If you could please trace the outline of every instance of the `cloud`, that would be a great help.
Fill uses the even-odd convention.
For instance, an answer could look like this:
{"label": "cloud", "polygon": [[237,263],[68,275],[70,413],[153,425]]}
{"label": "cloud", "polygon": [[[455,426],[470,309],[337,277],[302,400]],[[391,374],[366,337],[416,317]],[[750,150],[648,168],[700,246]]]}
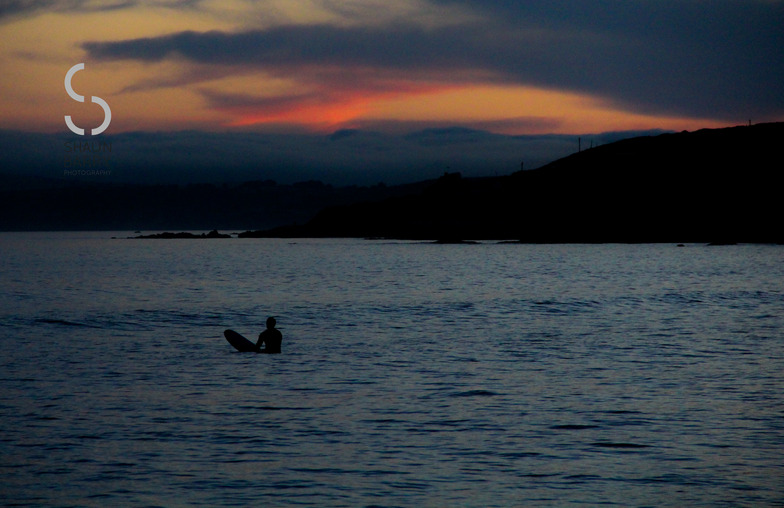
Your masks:
{"label": "cloud", "polygon": [[202,0],[71,0],[4,0],[0,5],[0,19],[31,16],[46,12],[78,13],[108,11],[113,11],[132,8],[143,5],[154,5],[177,9],[189,8],[198,5]]}
{"label": "cloud", "polygon": [[289,25],[235,33],[215,31],[203,32],[186,31],[164,36],[109,42],[88,42],[82,45],[93,58],[159,61],[165,58],[179,58],[194,62],[218,65],[251,65],[284,69],[303,65],[368,67],[385,69],[428,70],[449,69],[465,65],[487,50],[488,41],[477,33],[479,27],[463,27],[458,34],[450,27],[430,30],[409,23],[398,23],[383,27],[316,25]]}
{"label": "cloud", "polygon": [[[556,0],[525,2],[510,0],[432,0],[435,4],[457,6],[481,13],[496,26],[510,26],[525,30],[532,27],[552,34],[580,34],[580,39],[564,40],[562,50],[549,48],[541,53],[559,64],[547,71],[536,65],[534,70],[540,83],[562,84],[573,90],[591,92],[646,111],[660,111],[710,117],[736,118],[738,114],[780,115],[784,110],[784,3],[778,0],[716,0],[709,2],[694,0],[632,0],[621,2],[605,0]],[[529,69],[518,73],[522,80],[531,74]]]}
{"label": "cloud", "polygon": [[405,82],[413,90],[421,89],[422,84],[445,86],[474,82],[528,86],[594,95],[629,111],[649,114],[676,115],[733,121],[775,119],[784,113],[784,2],[718,0],[708,3],[693,0],[608,2],[582,1],[527,2],[462,0],[432,0],[437,4],[461,8],[476,15],[471,21],[431,27],[403,21],[374,25],[291,24],[237,32],[212,31],[206,32],[185,31],[156,37],[114,41],[95,41],[82,44],[90,58],[118,60],[127,59],[151,62],[172,59],[223,69],[227,74],[252,69],[309,83],[319,83],[323,102],[335,98],[330,85],[344,90],[390,92],[395,85],[405,94]]}

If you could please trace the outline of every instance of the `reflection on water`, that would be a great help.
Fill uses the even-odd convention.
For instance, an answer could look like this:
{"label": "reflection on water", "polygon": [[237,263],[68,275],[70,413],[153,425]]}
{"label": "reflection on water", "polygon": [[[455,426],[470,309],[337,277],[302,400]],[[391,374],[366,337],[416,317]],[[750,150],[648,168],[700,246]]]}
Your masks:
{"label": "reflection on water", "polygon": [[[0,276],[0,461],[3,499],[9,504],[107,506],[191,505],[440,506],[542,506],[615,504],[621,506],[774,506],[784,498],[780,450],[784,437],[783,377],[784,249],[770,246],[570,245],[439,245],[345,240],[111,241],[108,234],[0,234],[4,262]],[[276,315],[284,338],[282,356],[236,353],[221,335],[229,327],[255,339],[268,315]]]}

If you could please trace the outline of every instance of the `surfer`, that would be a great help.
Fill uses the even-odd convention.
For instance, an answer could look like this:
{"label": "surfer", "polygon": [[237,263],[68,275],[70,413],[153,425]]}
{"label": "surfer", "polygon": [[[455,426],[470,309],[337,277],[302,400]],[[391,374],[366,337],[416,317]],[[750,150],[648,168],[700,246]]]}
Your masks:
{"label": "surfer", "polygon": [[[276,324],[276,321],[274,317],[269,317],[266,321],[266,330],[260,333],[256,346],[260,349],[260,353],[281,353],[281,349],[282,335],[280,331],[275,328]],[[265,344],[265,349],[261,349],[261,344]]]}

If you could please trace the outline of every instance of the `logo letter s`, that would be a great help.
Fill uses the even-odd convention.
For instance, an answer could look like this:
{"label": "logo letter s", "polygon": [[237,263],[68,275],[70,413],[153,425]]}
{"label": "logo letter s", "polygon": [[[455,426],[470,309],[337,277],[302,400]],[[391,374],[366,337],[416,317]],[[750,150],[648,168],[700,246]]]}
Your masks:
{"label": "logo letter s", "polygon": [[[72,89],[71,81],[75,73],[85,68],[85,63],[79,63],[70,68],[66,74],[64,83],[66,91],[71,98],[78,102],[84,102],[84,96],[78,94]],[[91,134],[96,135],[100,134],[107,129],[111,121],[111,111],[107,102],[96,96],[91,96],[91,102],[98,104],[103,109],[105,117],[103,122],[99,127],[92,129]],[[65,115],[65,123],[71,131],[78,135],[84,135],[85,131],[74,124],[70,115]]]}

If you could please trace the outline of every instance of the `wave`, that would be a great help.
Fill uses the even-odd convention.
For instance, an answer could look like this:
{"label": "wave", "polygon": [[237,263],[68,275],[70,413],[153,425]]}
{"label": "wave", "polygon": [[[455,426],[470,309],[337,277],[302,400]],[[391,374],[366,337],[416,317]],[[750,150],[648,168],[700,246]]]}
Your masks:
{"label": "wave", "polygon": [[72,321],[61,319],[40,318],[35,320],[36,323],[48,324],[64,326],[73,327],[98,328],[102,328],[102,326],[93,324]]}
{"label": "wave", "polygon": [[594,446],[604,448],[630,449],[634,449],[649,448],[650,445],[622,442],[595,442],[590,444]]}
{"label": "wave", "polygon": [[86,328],[123,331],[146,331],[164,328],[172,328],[212,326],[223,326],[234,321],[236,316],[228,314],[215,313],[211,314],[201,314],[172,310],[159,310],[137,309],[132,311],[113,314],[86,314],[77,316],[24,318],[20,316],[16,319],[8,318],[6,325],[15,321],[22,326],[39,326],[39,325],[74,328]]}
{"label": "wave", "polygon": [[466,391],[458,392],[448,395],[451,397],[473,397],[492,396],[496,396],[499,394],[493,391],[485,390],[470,390]]}

